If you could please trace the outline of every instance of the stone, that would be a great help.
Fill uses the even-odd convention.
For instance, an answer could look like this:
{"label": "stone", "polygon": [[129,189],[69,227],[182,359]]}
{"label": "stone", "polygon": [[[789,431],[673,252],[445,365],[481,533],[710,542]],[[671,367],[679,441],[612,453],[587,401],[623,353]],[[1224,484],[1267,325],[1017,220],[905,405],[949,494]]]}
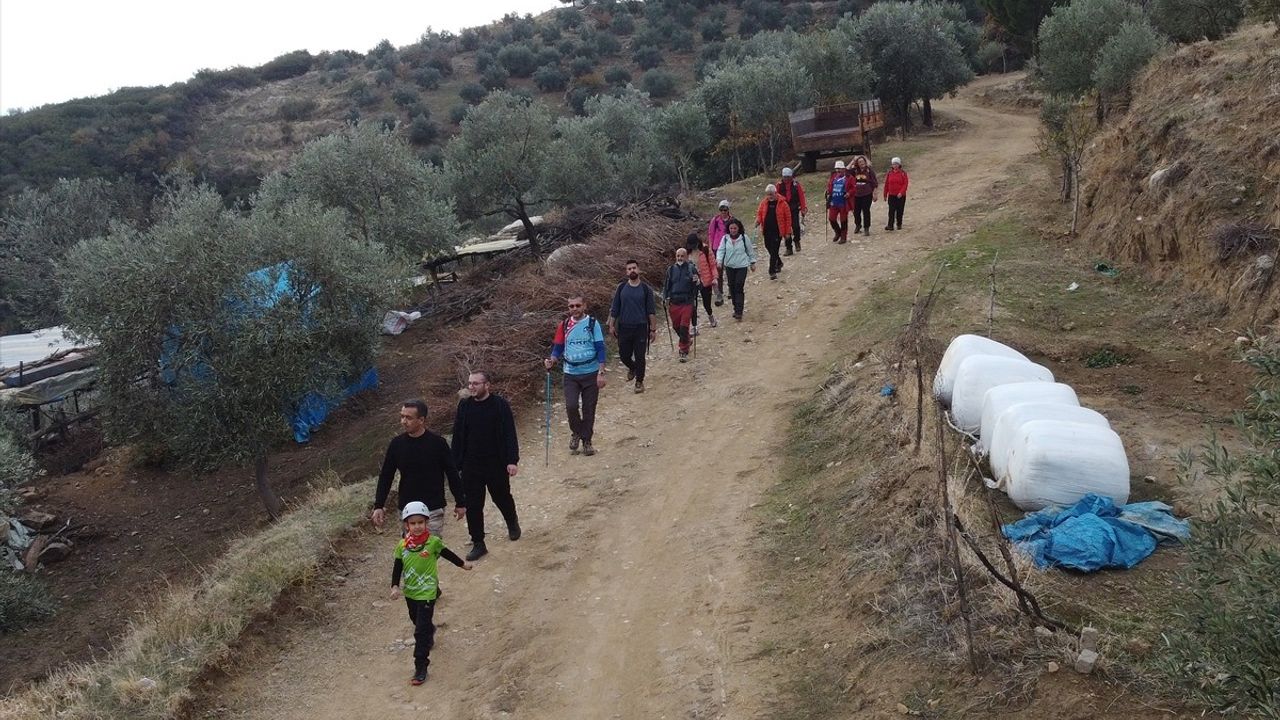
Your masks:
{"label": "stone", "polygon": [[38,558],[39,562],[43,564],[48,564],[58,562],[67,558],[71,552],[71,546],[69,542],[59,541],[54,541],[46,545],[40,552]]}
{"label": "stone", "polygon": [[53,514],[35,509],[30,509],[23,513],[19,518],[21,523],[34,531],[39,532],[52,529],[57,522],[57,518]]}
{"label": "stone", "polygon": [[1055,661],[1051,661],[1047,663],[1047,671],[1050,673],[1057,673],[1060,669],[1060,665]]}
{"label": "stone", "polygon": [[1097,629],[1091,626],[1087,626],[1082,629],[1080,637],[1080,649],[1083,651],[1096,651],[1098,641],[1099,633]]}
{"label": "stone", "polygon": [[899,713],[904,715],[909,714],[910,710],[904,703],[897,703],[896,708]]}
{"label": "stone", "polygon": [[1045,638],[1052,637],[1053,633],[1048,627],[1038,625],[1034,629],[1034,631],[1037,636]]}
{"label": "stone", "polygon": [[154,691],[158,687],[158,683],[153,679],[144,676],[137,681],[136,688],[141,691],[146,692]]}
{"label": "stone", "polygon": [[1091,650],[1084,650],[1078,656],[1075,662],[1075,669],[1078,673],[1085,674],[1090,674],[1093,670],[1099,658],[1098,652]]}

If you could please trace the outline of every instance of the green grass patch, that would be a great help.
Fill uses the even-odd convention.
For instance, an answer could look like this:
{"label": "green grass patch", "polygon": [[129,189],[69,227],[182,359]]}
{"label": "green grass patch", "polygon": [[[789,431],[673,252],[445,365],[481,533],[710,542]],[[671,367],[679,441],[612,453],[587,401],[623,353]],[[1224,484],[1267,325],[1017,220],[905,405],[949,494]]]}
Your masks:
{"label": "green grass patch", "polygon": [[1,568],[0,573],[0,633],[7,633],[19,630],[34,622],[51,616],[56,608],[56,604],[45,585],[36,578],[24,573],[16,573],[7,568]]}
{"label": "green grass patch", "polygon": [[1131,356],[1109,347],[1104,347],[1086,355],[1082,359],[1086,367],[1093,369],[1104,369],[1128,364],[1133,361]]}
{"label": "green grass patch", "polygon": [[267,614],[284,590],[311,577],[332,552],[332,543],[359,522],[372,487],[372,479],[357,484],[320,489],[274,525],[232,544],[225,555],[191,586],[176,587],[136,623],[115,649],[103,660],[67,669],[27,691],[0,701],[0,717],[26,719],[57,717],[72,720],[99,718],[126,718],[148,720],[174,717],[190,700],[190,686],[203,672],[228,658],[236,641],[252,621]]}

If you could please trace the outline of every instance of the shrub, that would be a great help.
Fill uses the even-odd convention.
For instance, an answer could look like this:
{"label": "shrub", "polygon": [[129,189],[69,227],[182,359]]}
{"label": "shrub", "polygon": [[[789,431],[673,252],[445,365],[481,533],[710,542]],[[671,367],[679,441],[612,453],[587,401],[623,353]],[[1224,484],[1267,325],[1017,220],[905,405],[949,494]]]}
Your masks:
{"label": "shrub", "polygon": [[676,87],[676,78],[672,73],[661,69],[652,69],[645,72],[641,80],[641,88],[653,98],[665,98],[674,94]]}
{"label": "shrub", "polygon": [[1215,0],[1208,2],[1201,0],[1152,0],[1149,9],[1151,21],[1158,29],[1179,42],[1192,42],[1203,39],[1216,40],[1235,30],[1244,16],[1244,0]]}
{"label": "shrub", "polygon": [[1165,40],[1148,24],[1131,22],[1123,25],[1099,51],[1098,59],[1093,75],[1094,84],[1102,93],[1126,93],[1132,80],[1165,45]]}
{"label": "shrub", "polygon": [[543,42],[549,45],[557,42],[561,39],[562,35],[560,27],[554,24],[544,24],[540,29],[539,34]]}
{"label": "shrub", "polygon": [[490,90],[504,88],[509,78],[509,73],[500,65],[496,64],[491,66],[481,75],[480,82],[486,88]]}
{"label": "shrub", "polygon": [[0,573],[0,633],[14,632],[32,623],[53,615],[56,606],[46,587],[29,574],[12,572],[7,566]]}
{"label": "shrub", "polygon": [[336,52],[328,55],[324,65],[324,69],[332,71],[345,69],[351,67],[354,63],[354,59],[350,54],[343,52]]}
{"label": "shrub", "polygon": [[469,105],[465,103],[458,103],[451,107],[449,114],[450,119],[453,124],[459,124],[464,120],[469,109]]}
{"label": "shrub", "polygon": [[1255,15],[1263,21],[1270,21],[1275,24],[1278,32],[1280,32],[1280,0],[1248,0],[1247,4],[1251,13]]}
{"label": "shrub", "polygon": [[561,59],[561,55],[556,48],[548,46],[542,46],[535,51],[535,55],[538,67],[549,65],[558,65]]}
{"label": "shrub", "polygon": [[634,32],[635,28],[635,23],[630,14],[624,13],[620,13],[613,16],[610,26],[610,30],[615,34],[621,36],[627,36]]}
{"label": "shrub", "polygon": [[1190,561],[1177,586],[1189,589],[1170,626],[1162,627],[1170,652],[1162,661],[1164,670],[1214,707],[1247,717],[1280,717],[1280,694],[1276,693],[1280,664],[1280,553],[1276,552],[1280,523],[1274,510],[1280,503],[1280,448],[1275,439],[1280,436],[1280,345],[1273,339],[1257,338],[1243,357],[1257,375],[1246,409],[1235,417],[1235,426],[1245,446],[1230,453],[1213,437],[1197,451],[1184,453],[1183,481],[1196,482],[1206,478],[1218,486],[1215,500],[1201,504],[1188,545]]}
{"label": "shrub", "polygon": [[586,114],[586,102],[597,95],[593,89],[581,86],[577,86],[570,89],[566,95],[566,101],[575,114],[581,116]]}
{"label": "shrub", "polygon": [[622,47],[621,43],[616,36],[606,33],[600,33],[595,37],[592,45],[597,55],[606,57],[615,55],[621,51]]}
{"label": "shrub", "polygon": [[633,54],[633,59],[642,69],[647,70],[654,68],[661,64],[663,60],[663,53],[657,46],[643,46],[637,48]]}
{"label": "shrub", "polygon": [[416,84],[423,89],[428,90],[437,90],[443,78],[441,71],[434,67],[424,67],[417,70],[413,73],[413,79]]}
{"label": "shrub", "polygon": [[578,9],[570,7],[560,9],[555,12],[554,19],[557,25],[563,29],[567,29],[576,28],[582,25],[584,18],[583,14]]}
{"label": "shrub", "polygon": [[275,81],[299,76],[309,71],[312,64],[312,55],[306,50],[298,50],[279,56],[265,64],[259,69],[260,76],[267,81]]}
{"label": "shrub", "polygon": [[402,85],[396,88],[391,95],[393,101],[397,106],[404,107],[410,107],[418,104],[420,99],[417,91],[410,87]]}
{"label": "shrub", "polygon": [[485,72],[497,62],[496,54],[488,48],[478,51],[474,60],[476,70],[481,73]]}
{"label": "shrub", "polygon": [[483,85],[473,82],[465,85],[460,89],[459,94],[461,98],[471,105],[475,105],[480,103],[489,92]]}
{"label": "shrub", "polygon": [[606,69],[603,74],[604,80],[611,85],[624,86],[632,80],[632,75],[625,67],[618,65],[613,65]]}
{"label": "shrub", "polygon": [[674,51],[687,53],[693,51],[695,43],[695,38],[693,33],[686,29],[681,28],[674,32],[669,39],[669,47]]}
{"label": "shrub", "polygon": [[368,86],[365,82],[356,80],[348,90],[346,94],[358,107],[369,107],[379,101],[379,95],[374,89]]}
{"label": "shrub", "polygon": [[700,24],[699,28],[701,36],[704,41],[713,42],[723,41],[725,35],[725,30],[723,21],[718,21],[711,18],[706,18]]}
{"label": "shrub", "polygon": [[994,41],[985,41],[978,47],[977,58],[980,70],[990,72],[1005,72],[1007,68],[1007,47],[1004,42]]}
{"label": "shrub", "polygon": [[516,44],[503,47],[497,55],[497,60],[501,65],[512,77],[527,78],[537,69],[537,57],[531,48],[524,44]]}
{"label": "shrub", "polygon": [[801,3],[791,6],[790,10],[786,13],[784,21],[785,26],[798,31],[804,31],[813,23],[814,17],[812,6],[807,3]]}
{"label": "shrub", "polygon": [[570,64],[570,71],[574,77],[579,77],[593,72],[596,66],[595,60],[587,57],[575,57]]}
{"label": "shrub", "polygon": [[474,28],[467,28],[462,30],[459,36],[459,42],[463,50],[468,51],[475,51],[480,45],[483,39],[480,32]]}
{"label": "shrub", "polygon": [[415,118],[409,128],[408,138],[411,143],[415,145],[427,145],[433,142],[439,135],[439,128],[437,124],[426,116],[422,115]]}
{"label": "shrub", "polygon": [[561,91],[568,85],[569,75],[557,64],[548,64],[539,68],[533,75],[534,85],[544,92]]}
{"label": "shrub", "polygon": [[311,98],[289,98],[282,103],[279,109],[278,114],[280,119],[286,121],[296,121],[309,119],[317,108],[317,102]]}
{"label": "shrub", "polygon": [[380,87],[388,87],[392,85],[395,80],[395,75],[393,71],[383,68],[374,73],[374,80],[376,85]]}

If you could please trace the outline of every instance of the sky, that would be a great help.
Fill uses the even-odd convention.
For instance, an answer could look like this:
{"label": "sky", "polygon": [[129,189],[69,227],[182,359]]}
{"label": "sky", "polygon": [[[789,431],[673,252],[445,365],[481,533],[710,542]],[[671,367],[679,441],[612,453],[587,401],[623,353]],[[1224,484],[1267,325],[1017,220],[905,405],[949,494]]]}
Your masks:
{"label": "sky", "polygon": [[313,53],[345,49],[366,52],[385,38],[398,47],[415,42],[427,28],[453,31],[494,21],[509,12],[536,14],[563,4],[555,0],[381,0],[366,5],[348,0],[217,0],[210,2],[176,2],[172,0],[0,0],[0,109],[30,108],[80,97],[101,95],[121,87],[165,85],[190,78],[199,69],[260,65],[286,52],[305,48]]}

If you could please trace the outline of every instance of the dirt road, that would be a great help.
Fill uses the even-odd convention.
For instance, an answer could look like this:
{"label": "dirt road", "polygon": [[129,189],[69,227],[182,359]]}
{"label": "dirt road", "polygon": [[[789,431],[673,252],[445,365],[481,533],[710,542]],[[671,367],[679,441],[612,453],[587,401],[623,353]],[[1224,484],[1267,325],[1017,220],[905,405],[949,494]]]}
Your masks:
{"label": "dirt road", "polygon": [[[781,279],[773,283],[762,270],[748,280],[746,321],[725,323],[699,337],[696,360],[680,366],[662,334],[651,358],[648,393],[633,396],[613,362],[613,383],[602,395],[597,431],[597,457],[569,457],[562,406],[556,406],[551,467],[543,469],[540,409],[523,410],[523,470],[514,485],[526,535],[517,544],[491,535],[490,554],[469,574],[442,563],[443,598],[436,613],[440,628],[428,685],[410,688],[411,652],[396,643],[412,637],[402,602],[387,597],[392,535],[360,539],[355,570],[334,586],[324,612],[305,632],[293,632],[273,652],[251,659],[213,689],[209,717],[306,719],[385,717],[417,707],[450,718],[761,718],[776,688],[768,663],[754,658],[774,616],[756,600],[758,583],[771,582],[780,570],[760,567],[762,554],[752,548],[760,513],[752,508],[774,483],[790,411],[810,390],[814,369],[827,360],[833,331],[846,310],[870,282],[971,225],[992,187],[1035,153],[1036,118],[976,105],[972,86],[956,99],[938,103],[939,110],[968,124],[913,160],[905,232],[883,232],[884,204],[874,205],[872,237],[841,247],[824,240],[820,213],[812,213],[803,254],[788,258]],[[465,526],[450,522],[443,535],[455,549],[466,550]],[[734,197],[739,216],[748,217],[761,188]],[[490,507],[491,522],[501,531],[500,515]]]}

